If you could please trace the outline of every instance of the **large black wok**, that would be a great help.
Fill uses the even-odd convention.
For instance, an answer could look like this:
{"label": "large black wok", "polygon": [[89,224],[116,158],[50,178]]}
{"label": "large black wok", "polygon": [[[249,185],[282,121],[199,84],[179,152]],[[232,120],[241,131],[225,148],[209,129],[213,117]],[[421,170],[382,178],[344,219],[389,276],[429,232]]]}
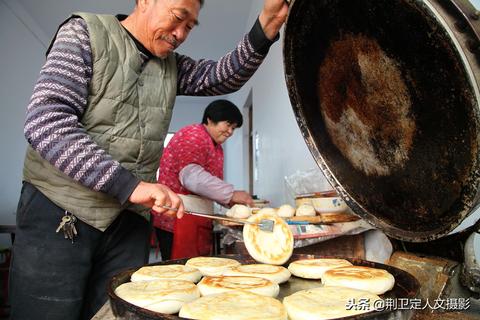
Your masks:
{"label": "large black wok", "polygon": [[450,233],[479,203],[479,145],[480,22],[478,14],[467,1],[434,0],[426,1],[402,0],[292,0],[284,36],[284,60],[286,79],[292,106],[301,131],[312,154],[329,181],[357,214],[395,238],[410,241],[428,241]]}
{"label": "large black wok", "polygon": [[[130,276],[137,269],[129,269],[114,276],[111,280],[107,288],[113,313],[116,319],[133,320],[158,319],[184,319],[174,315],[169,315],[150,311],[146,309],[133,305],[115,295],[115,289],[120,285],[126,282],[130,281]],[[419,283],[413,276],[404,271],[394,267],[378,263],[357,259],[345,258],[354,264],[388,270],[395,278],[395,283],[394,288],[380,297],[398,302],[400,299],[412,301],[416,298],[419,290]],[[394,307],[350,317],[345,317],[341,319],[390,319],[394,320],[410,319],[414,312],[413,308],[400,307],[392,308]],[[299,278],[292,276],[289,281],[280,285],[280,292],[277,298],[280,300],[289,295],[300,290],[322,286],[321,280],[308,280]],[[235,255],[222,255],[221,257],[231,258],[239,261],[243,264],[258,263],[249,256]],[[284,266],[287,267],[290,262],[301,259],[323,258],[322,256],[294,254]],[[179,260],[172,260],[156,263],[151,265],[179,264],[183,264],[189,259],[181,259]]]}

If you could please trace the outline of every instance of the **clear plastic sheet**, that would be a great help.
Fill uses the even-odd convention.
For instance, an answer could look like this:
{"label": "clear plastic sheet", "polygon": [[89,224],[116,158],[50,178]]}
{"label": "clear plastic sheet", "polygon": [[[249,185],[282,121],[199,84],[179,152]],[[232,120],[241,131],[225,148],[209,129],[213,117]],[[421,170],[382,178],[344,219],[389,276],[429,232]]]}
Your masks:
{"label": "clear plastic sheet", "polygon": [[297,171],[291,175],[285,176],[285,180],[286,186],[290,196],[294,199],[297,195],[323,191],[332,190],[332,187],[327,180],[319,168],[314,168],[303,171]]}

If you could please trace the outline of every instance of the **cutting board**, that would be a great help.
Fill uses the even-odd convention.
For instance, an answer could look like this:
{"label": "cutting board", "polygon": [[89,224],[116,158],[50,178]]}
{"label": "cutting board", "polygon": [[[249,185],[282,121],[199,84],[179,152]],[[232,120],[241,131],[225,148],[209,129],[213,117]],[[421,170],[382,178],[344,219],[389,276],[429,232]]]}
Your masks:
{"label": "cutting board", "polygon": [[[349,213],[341,213],[335,212],[337,213],[321,213],[320,215],[312,216],[296,216],[289,218],[285,218],[285,221],[304,221],[310,224],[330,224],[335,223],[352,222],[361,219],[357,216]],[[227,221],[220,221],[221,224],[227,226],[241,226],[243,225]]]}
{"label": "cutting board", "polygon": [[312,224],[326,224],[339,223],[356,221],[360,219],[358,216],[348,213],[341,213],[322,213],[318,215],[314,216],[295,216],[290,218],[286,218],[286,221],[306,221]]}

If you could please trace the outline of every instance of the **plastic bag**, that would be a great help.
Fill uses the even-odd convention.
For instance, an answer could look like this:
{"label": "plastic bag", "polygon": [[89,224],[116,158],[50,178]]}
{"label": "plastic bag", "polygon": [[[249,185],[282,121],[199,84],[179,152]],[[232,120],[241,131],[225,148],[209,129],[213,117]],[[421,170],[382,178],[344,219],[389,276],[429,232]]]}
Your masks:
{"label": "plastic bag", "polygon": [[285,181],[287,188],[286,188],[290,194],[291,197],[294,198],[298,195],[324,191],[332,190],[332,187],[324,176],[322,171],[318,168],[314,168],[303,171],[298,171],[293,174],[289,176],[285,176]]}

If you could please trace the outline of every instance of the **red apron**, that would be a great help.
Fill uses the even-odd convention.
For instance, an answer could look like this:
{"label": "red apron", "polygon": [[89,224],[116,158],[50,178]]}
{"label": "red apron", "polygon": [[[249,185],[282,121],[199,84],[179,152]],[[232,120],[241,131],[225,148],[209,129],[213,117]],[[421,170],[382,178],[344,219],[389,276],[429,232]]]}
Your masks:
{"label": "red apron", "polygon": [[178,259],[210,255],[212,251],[212,223],[211,219],[186,214],[180,219],[176,219],[174,227],[174,233],[171,259]]}

